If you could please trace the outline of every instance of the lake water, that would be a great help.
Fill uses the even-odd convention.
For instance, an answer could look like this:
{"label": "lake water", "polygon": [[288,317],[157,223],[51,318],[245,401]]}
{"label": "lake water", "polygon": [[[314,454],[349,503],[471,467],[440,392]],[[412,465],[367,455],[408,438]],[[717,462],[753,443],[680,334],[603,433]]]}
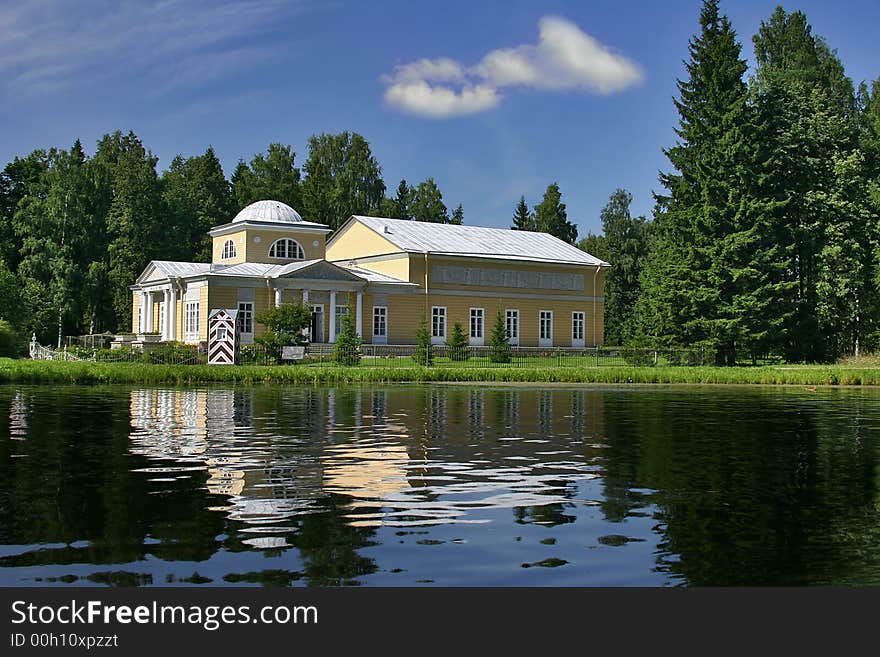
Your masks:
{"label": "lake water", "polygon": [[871,389],[641,386],[410,386],[137,388],[118,386],[0,386],[0,585],[79,585],[646,586],[879,584],[880,575],[880,391]]}

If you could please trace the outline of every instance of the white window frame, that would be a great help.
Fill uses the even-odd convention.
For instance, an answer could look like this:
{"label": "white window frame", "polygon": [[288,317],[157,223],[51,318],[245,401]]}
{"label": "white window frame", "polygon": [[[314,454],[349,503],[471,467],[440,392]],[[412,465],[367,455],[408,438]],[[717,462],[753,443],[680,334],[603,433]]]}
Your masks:
{"label": "white window frame", "polygon": [[[469,313],[469,344],[472,346],[483,346],[485,343],[485,308],[471,307]],[[473,330],[477,327],[477,331]]]}
{"label": "white window frame", "polygon": [[572,347],[584,347],[585,343],[586,311],[572,311]]}
{"label": "white window frame", "polygon": [[447,307],[443,306],[432,306],[431,315],[431,343],[437,345],[445,344],[447,333]]}
{"label": "white window frame", "polygon": [[184,341],[188,343],[199,342],[199,329],[200,301],[184,301]]}
{"label": "white window frame", "polygon": [[237,250],[234,241],[231,239],[227,239],[223,244],[221,255],[221,260],[227,260],[232,259],[237,257]]}
{"label": "white window frame", "polygon": [[[538,347],[548,347],[553,346],[553,311],[548,309],[543,309],[539,311]],[[549,330],[545,333],[544,329],[545,321]]]}
{"label": "white window frame", "polygon": [[[239,338],[240,344],[253,344],[254,332],[254,300],[238,300],[238,314],[237,321],[239,332]],[[250,328],[250,331],[246,331],[245,328]]]}
{"label": "white window frame", "polygon": [[336,330],[335,335],[337,340],[342,331],[342,317],[350,315],[348,305],[336,305],[335,310],[335,315],[334,319]]}
{"label": "white window frame", "polygon": [[[304,250],[298,241],[291,238],[280,238],[271,243],[268,250],[268,257],[276,259],[287,260],[305,260]],[[285,255],[278,255],[279,247],[283,242],[285,249]]]}
{"label": "white window frame", "polygon": [[[387,344],[388,334],[388,310],[386,305],[374,305],[372,316],[372,343],[377,344]],[[377,333],[377,328],[381,328],[381,332]],[[379,326],[377,326],[377,319],[379,319]]]}
{"label": "white window frame", "polygon": [[[520,328],[520,314],[519,309],[505,309],[505,328],[508,339],[508,343],[513,346],[519,346]],[[515,329],[511,332],[511,326]]]}

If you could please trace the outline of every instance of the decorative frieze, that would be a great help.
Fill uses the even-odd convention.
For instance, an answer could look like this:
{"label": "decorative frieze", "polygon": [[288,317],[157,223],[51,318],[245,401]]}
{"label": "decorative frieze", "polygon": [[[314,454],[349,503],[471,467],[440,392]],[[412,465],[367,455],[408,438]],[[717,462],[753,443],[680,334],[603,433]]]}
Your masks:
{"label": "decorative frieze", "polygon": [[533,289],[567,291],[583,291],[585,287],[585,278],[583,274],[541,271],[527,271],[511,269],[500,269],[480,267],[469,267],[442,265],[433,265],[431,269],[431,284],[441,284],[486,287],[505,287],[521,289]]}

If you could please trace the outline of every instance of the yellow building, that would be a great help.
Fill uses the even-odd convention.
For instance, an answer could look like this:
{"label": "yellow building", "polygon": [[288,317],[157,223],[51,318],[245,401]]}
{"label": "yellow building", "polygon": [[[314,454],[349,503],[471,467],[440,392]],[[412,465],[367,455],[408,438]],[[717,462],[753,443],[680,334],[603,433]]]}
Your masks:
{"label": "yellow building", "polygon": [[133,330],[143,338],[197,343],[207,341],[207,316],[216,308],[237,309],[242,343],[250,343],[264,328],[254,321],[254,314],[286,302],[300,301],[312,307],[311,342],[334,342],[344,315],[353,313],[356,330],[367,344],[413,345],[422,319],[426,319],[434,344],[445,343],[455,322],[462,324],[473,346],[486,345],[497,312],[504,316],[511,344],[522,346],[582,347],[603,344],[604,278],[608,264],[550,235],[494,228],[427,223],[354,215],[328,240],[329,226],[306,221],[293,209],[278,201],[259,201],[244,208],[230,223],[212,228],[212,263],[152,261],[133,285]]}

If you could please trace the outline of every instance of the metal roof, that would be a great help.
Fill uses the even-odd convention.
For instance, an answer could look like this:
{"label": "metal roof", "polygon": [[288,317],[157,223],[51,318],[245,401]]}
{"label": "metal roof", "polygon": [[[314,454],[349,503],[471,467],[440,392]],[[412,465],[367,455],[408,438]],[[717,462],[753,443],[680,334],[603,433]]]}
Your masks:
{"label": "metal roof", "polygon": [[232,222],[253,221],[260,221],[284,223],[298,223],[304,221],[301,215],[290,206],[278,201],[270,200],[262,200],[250,204],[244,208],[233,218]]}
{"label": "metal roof", "polygon": [[184,277],[208,273],[211,267],[210,263],[200,263],[176,261],[167,261],[155,260],[151,262],[161,273],[170,278],[177,277]]}
{"label": "metal roof", "polygon": [[366,269],[360,267],[345,265],[339,262],[336,262],[337,265],[372,283],[381,283],[405,285],[416,287],[416,284]]}
{"label": "metal roof", "polygon": [[549,234],[509,229],[432,223],[354,215],[354,219],[364,224],[404,251],[421,253],[425,252],[470,257],[487,257],[491,258],[608,266],[605,262]]}

